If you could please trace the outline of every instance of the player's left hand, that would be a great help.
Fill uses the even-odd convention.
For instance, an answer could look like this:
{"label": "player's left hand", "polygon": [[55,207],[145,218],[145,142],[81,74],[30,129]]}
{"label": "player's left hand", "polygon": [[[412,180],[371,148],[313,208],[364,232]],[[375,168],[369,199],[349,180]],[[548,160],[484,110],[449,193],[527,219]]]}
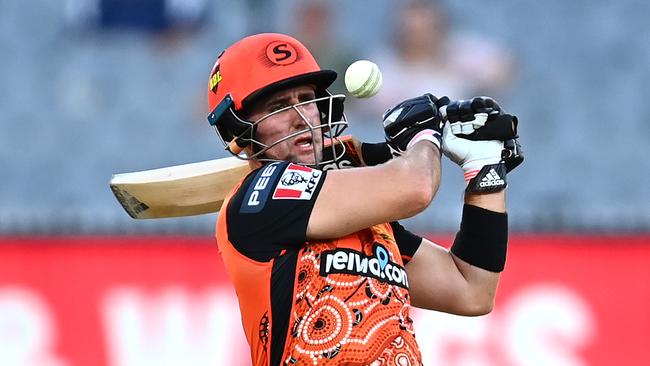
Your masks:
{"label": "player's left hand", "polygon": [[440,112],[437,104],[439,100],[433,95],[428,93],[421,96],[408,99],[389,109],[382,116],[386,142],[390,148],[393,156],[399,156],[418,141],[427,140],[440,148],[442,135],[442,128],[444,124],[443,117]]}
{"label": "player's left hand", "polygon": [[481,96],[466,100],[457,100],[449,102],[446,106],[446,114],[447,120],[450,124],[451,132],[456,136],[475,141],[492,140],[497,140],[504,141],[517,138],[517,128],[518,122],[517,117],[503,112],[501,108],[495,100],[488,97]]}

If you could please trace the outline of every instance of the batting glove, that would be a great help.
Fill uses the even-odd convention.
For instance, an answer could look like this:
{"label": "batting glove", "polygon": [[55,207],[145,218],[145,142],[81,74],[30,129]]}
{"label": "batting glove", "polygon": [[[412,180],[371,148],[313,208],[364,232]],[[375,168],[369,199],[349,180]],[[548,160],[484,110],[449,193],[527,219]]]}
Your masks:
{"label": "batting glove", "polygon": [[472,140],[499,140],[504,141],[517,138],[517,129],[518,121],[516,116],[503,113],[499,105],[494,99],[487,97],[476,97],[469,100],[463,100],[451,101],[445,108],[444,112],[451,128],[451,132],[457,136]]}
{"label": "batting glove", "polygon": [[385,138],[393,156],[399,156],[418,141],[425,140],[430,141],[440,149],[442,137],[442,132],[444,121],[436,103],[440,101],[436,97],[431,94],[425,94],[418,97],[405,100],[395,107],[388,110],[383,114],[383,125],[385,133]]}
{"label": "batting glove", "polygon": [[452,132],[451,124],[446,124],[443,131],[442,150],[445,156],[462,168],[464,172],[464,178],[467,185],[466,192],[475,193],[487,193],[500,191],[507,188],[506,173],[517,167],[524,159],[520,144],[516,139],[510,139],[506,141],[490,140],[476,141],[457,136]]}

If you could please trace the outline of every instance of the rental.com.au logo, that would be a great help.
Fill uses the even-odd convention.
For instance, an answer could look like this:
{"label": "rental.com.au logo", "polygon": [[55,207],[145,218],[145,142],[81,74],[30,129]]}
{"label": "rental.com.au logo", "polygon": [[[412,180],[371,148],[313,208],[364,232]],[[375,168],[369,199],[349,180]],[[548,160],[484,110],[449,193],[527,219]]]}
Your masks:
{"label": "rental.com.au logo", "polygon": [[406,271],[402,266],[390,261],[388,252],[383,246],[376,244],[374,248],[374,256],[367,256],[363,253],[349,249],[340,249],[328,251],[324,251],[321,256],[320,269],[320,275],[325,276],[336,273],[359,275],[367,277],[371,277],[390,284],[399,286],[408,289],[408,281]]}

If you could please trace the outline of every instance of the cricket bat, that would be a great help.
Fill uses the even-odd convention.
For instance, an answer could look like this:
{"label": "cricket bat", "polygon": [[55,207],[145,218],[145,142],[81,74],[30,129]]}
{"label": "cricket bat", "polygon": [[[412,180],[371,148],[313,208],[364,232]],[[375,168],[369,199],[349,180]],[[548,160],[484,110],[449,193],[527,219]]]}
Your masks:
{"label": "cricket bat", "polygon": [[[131,217],[135,219],[145,219],[200,215],[219,211],[225,198],[230,191],[250,170],[248,162],[233,156],[225,158],[136,172],[116,174],[112,176],[109,185],[117,200]],[[361,143],[351,136],[344,136],[335,148],[342,149],[345,144],[345,155],[346,167],[364,165],[361,156]]]}
{"label": "cricket bat", "polygon": [[110,187],[116,198],[125,210],[132,218],[141,219],[186,216],[197,215],[219,211],[224,199],[229,192],[250,169],[247,161],[232,157],[129,173],[115,174],[110,181]]}

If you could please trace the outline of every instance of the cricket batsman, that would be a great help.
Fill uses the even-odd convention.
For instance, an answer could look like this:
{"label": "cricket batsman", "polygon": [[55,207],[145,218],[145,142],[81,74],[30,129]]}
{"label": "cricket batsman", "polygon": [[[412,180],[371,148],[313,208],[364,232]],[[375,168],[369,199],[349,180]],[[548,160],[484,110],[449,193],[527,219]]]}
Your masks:
{"label": "cricket batsman", "polygon": [[[410,315],[411,306],[472,317],[492,311],[498,282],[505,265],[508,234],[505,193],[507,173],[524,160],[516,140],[517,117],[504,113],[495,101],[484,96],[458,102],[428,94],[410,98],[388,110],[383,117],[386,144],[385,163],[330,171],[321,168],[341,158],[341,154],[329,151],[347,126],[343,95],[332,95],[327,89],[338,75],[333,71],[321,69],[308,49],[300,41],[283,34],[265,33],[244,37],[221,53],[213,67],[208,84],[209,121],[231,151],[242,150],[253,169],[228,195],[217,219],[216,232],[218,247],[238,297],[241,318],[253,365],[422,365],[421,356]],[[405,229],[398,221],[421,213],[432,201],[440,185],[442,153],[464,170],[466,184],[462,220],[450,251]]]}

